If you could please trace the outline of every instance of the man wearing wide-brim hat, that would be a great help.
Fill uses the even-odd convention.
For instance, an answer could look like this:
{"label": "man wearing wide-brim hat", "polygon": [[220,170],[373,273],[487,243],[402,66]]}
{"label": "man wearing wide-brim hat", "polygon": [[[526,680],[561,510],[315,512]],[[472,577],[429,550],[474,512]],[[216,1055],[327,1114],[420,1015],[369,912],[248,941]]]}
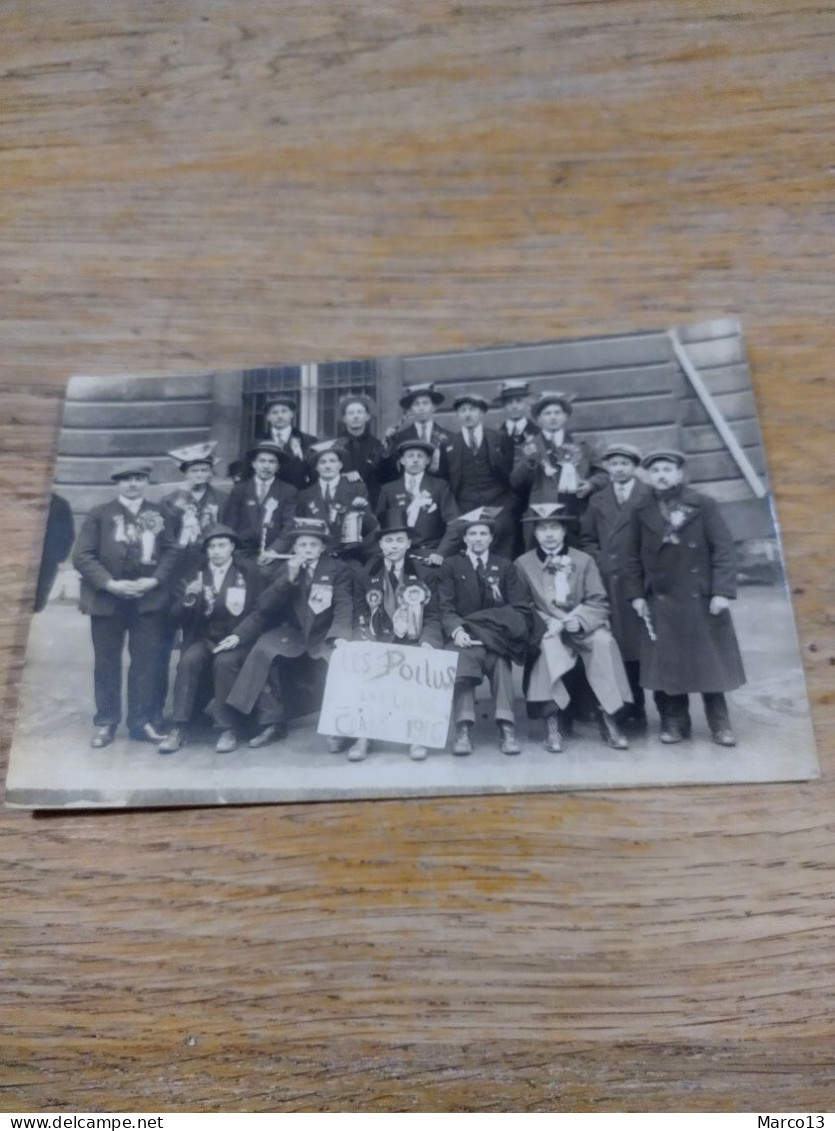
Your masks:
{"label": "man wearing wide-brim hat", "polygon": [[560,391],[541,392],[532,407],[531,414],[540,432],[516,449],[510,480],[516,491],[528,489],[528,503],[561,503],[568,513],[579,515],[586,509],[588,496],[608,484],[608,475],[598,464],[596,454],[589,443],[572,434],[568,425],[573,410],[571,397]]}
{"label": "man wearing wide-brim hat", "polygon": [[725,694],[745,684],[745,674],[729,607],[736,594],[736,555],[733,541],[716,500],[683,484],[686,456],[675,448],[650,452],[642,460],[653,492],[632,509],[624,553],[623,588],[645,630],[641,639],[640,674],[642,686],[653,691],[661,716],[661,741],[675,744],[690,736],[689,693],[701,693],[712,740],[721,746],[735,746]]}
{"label": "man wearing wide-brim hat", "polygon": [[310,447],[317,442],[317,437],[303,432],[294,425],[298,401],[294,395],[278,392],[269,395],[263,408],[263,437],[274,443],[282,456],[277,477],[299,490],[310,484],[310,475],[306,457]]}
{"label": "man wearing wide-brim hat", "polygon": [[459,510],[448,484],[428,472],[434,450],[432,445],[426,441],[410,438],[400,442],[397,451],[402,472],[398,479],[384,485],[380,494],[377,510],[378,519],[391,510],[398,509],[403,510],[409,524],[413,553],[425,559],[433,566],[440,566],[445,558],[456,549],[458,543],[451,526],[459,516]]}
{"label": "man wearing wide-brim hat", "polygon": [[431,381],[407,386],[399,402],[405,414],[400,424],[387,430],[384,439],[388,456],[382,470],[386,482],[398,478],[397,450],[404,440],[419,439],[431,444],[433,449],[428,472],[447,481],[449,473],[445,446],[452,440],[452,433],[438,425],[434,419],[436,409],[445,402],[445,397]]}
{"label": "man wearing wide-brim hat", "polygon": [[291,526],[296,512],[297,492],[295,488],[281,479],[278,474],[282,461],[287,457],[273,441],[262,440],[249,449],[247,456],[253,475],[234,486],[222,514],[222,522],[236,531],[239,538],[239,550],[245,557],[254,558],[264,565],[269,564],[263,555],[277,537]]}
{"label": "man wearing wide-brim hat", "polygon": [[[226,704],[247,716],[254,713],[258,728],[249,745],[258,748],[283,738],[286,733],[287,705],[304,703],[307,709],[320,710],[329,658],[336,646],[352,638],[353,601],[350,569],[345,564],[325,554],[333,542],[326,522],[315,518],[296,518],[284,537],[281,550],[289,556],[278,568],[273,581],[263,592],[254,611],[238,627],[230,639],[233,647],[250,649]],[[328,743],[335,752],[348,745],[335,738]],[[282,660],[292,660],[292,664],[282,664]]]}
{"label": "man wearing wide-brim hat", "polygon": [[631,443],[618,442],[607,445],[599,460],[611,479],[608,485],[590,496],[580,527],[580,548],[594,556],[609,597],[612,632],[618,644],[630,684],[633,701],[625,715],[631,725],[642,729],[646,726],[645,699],[639,672],[641,637],[645,629],[623,592],[623,562],[632,509],[651,495],[651,488],[636,476],[642,460],[642,452]]}
{"label": "man wearing wide-brim hat", "polygon": [[337,437],[344,448],[343,473],[348,480],[354,482],[361,478],[367,489],[372,509],[375,509],[384,477],[383,465],[387,455],[385,445],[372,431],[372,421],[377,415],[377,407],[372,398],[364,394],[348,393],[339,398],[338,407],[340,423]]}
{"label": "man wearing wide-brim hat", "polygon": [[172,728],[159,747],[160,753],[172,754],[186,741],[197,703],[197,698],[207,672],[211,671],[212,709],[215,720],[221,731],[215,749],[220,753],[229,753],[237,747],[238,716],[225,704],[245,657],[243,649],[229,646],[228,640],[243,620],[254,611],[263,586],[262,574],[255,562],[235,555],[239,539],[235,530],[220,523],[204,530],[201,539],[202,560],[198,569],[185,577],[179,586],[171,611],[172,621],[183,628],[183,641],[173,689]]}
{"label": "man wearing wide-brim hat", "polygon": [[566,545],[566,529],[579,521],[560,504],[532,504],[522,520],[532,531],[536,547],[516,560],[516,568],[544,630],[537,656],[526,666],[525,688],[529,717],[545,719],[545,749],[556,753],[562,749],[557,712],[567,707],[570,699],[563,679],[580,658],[599,707],[600,734],[604,742],[617,750],[628,747],[614,716],[631,698],[628,681],[615,639],[609,629],[609,605],[603,583],[592,556]]}
{"label": "man wearing wide-brim hat", "polygon": [[144,499],[153,467],[143,460],[133,460],[116,467],[110,477],[117,486],[117,499],[94,507],[84,519],[73,554],[73,565],[81,576],[81,611],[90,615],[94,656],[95,728],[90,745],[99,748],[111,744],[121,718],[122,659],[126,635],[131,657],[127,683],[127,723],[130,736],[138,741],[161,741],[156,671],[164,660],[164,630],[170,596],[169,585],[178,557],[170,517],[158,506]]}
{"label": "man wearing wide-brim hat", "polygon": [[502,381],[496,396],[489,407],[502,409],[505,419],[500,430],[514,449],[522,445],[529,439],[539,434],[540,428],[528,417],[533,397],[528,380],[520,378],[510,378]]}

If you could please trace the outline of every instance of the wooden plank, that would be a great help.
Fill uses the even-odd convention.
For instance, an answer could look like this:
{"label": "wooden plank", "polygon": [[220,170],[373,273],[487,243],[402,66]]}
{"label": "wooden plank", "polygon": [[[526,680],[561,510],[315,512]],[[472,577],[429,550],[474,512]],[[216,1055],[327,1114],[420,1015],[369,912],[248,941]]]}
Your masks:
{"label": "wooden plank", "polygon": [[[718,367],[699,371],[702,378],[711,395],[715,396],[738,392],[752,391],[749,368],[746,364],[739,365]],[[685,395],[689,397],[697,396],[689,386],[685,391]]]}
{"label": "wooden plank", "polygon": [[[109,477],[115,462],[112,456],[84,457],[58,456],[55,467],[55,480],[57,484],[100,485],[110,482]],[[143,456],[153,467],[152,482],[160,482],[179,477],[176,466],[168,456]]]}
{"label": "wooden plank", "polygon": [[[679,366],[669,363],[585,372],[575,371],[563,374],[549,373],[533,375],[528,378],[532,397],[547,391],[559,391],[573,396],[579,401],[614,399],[620,396],[646,396],[654,394],[664,394],[683,387]],[[494,380],[471,380],[446,383],[442,390],[449,405],[458,394],[476,390],[490,401],[497,395],[500,383]]]}
{"label": "wooden plank", "polygon": [[[688,425],[682,429],[683,445],[682,450],[688,453],[697,453],[725,449],[724,442],[713,424]],[[737,420],[729,423],[739,443],[746,447],[751,447],[762,443],[759,424],[756,418]]]}
{"label": "wooden plank", "polygon": [[[731,394],[722,394],[715,398],[718,407],[727,421],[731,422],[739,418],[748,419],[756,416],[755,404],[752,391]],[[702,404],[697,400],[688,400],[682,403],[682,422],[683,426],[706,424],[710,419]]]}
{"label": "wooden plank", "polygon": [[[113,500],[118,492],[114,483],[101,484],[57,484],[57,490],[69,503],[76,517],[81,518],[93,507]],[[147,496],[150,501],[158,501],[180,484],[181,479],[167,481],[163,480],[152,484],[149,488]]]}
{"label": "wooden plank", "polygon": [[724,503],[736,502],[754,499],[754,494],[749,485],[743,478],[729,480],[703,481],[694,484],[696,489],[710,495],[719,502]]}
{"label": "wooden plank", "polygon": [[[694,480],[735,479],[743,475],[732,455],[725,448],[713,452],[689,455],[687,462],[688,476]],[[757,445],[743,449],[758,475],[764,476],[766,471],[764,453],[761,446]]]}
{"label": "wooden plank", "polygon": [[209,374],[169,377],[152,377],[120,375],[110,377],[94,376],[76,376],[70,379],[67,388],[67,401],[106,401],[117,402],[137,400],[148,401],[197,397],[211,398],[213,376]]}
{"label": "wooden plank", "polygon": [[140,429],[144,427],[161,427],[176,421],[177,427],[196,427],[209,428],[212,423],[212,401],[196,399],[171,403],[167,401],[137,403],[129,401],[118,403],[88,402],[66,402],[64,416],[64,429],[89,428]]}
{"label": "wooden plank", "polygon": [[195,428],[166,428],[155,431],[68,430],[61,434],[59,454],[63,456],[121,456],[126,457],[152,455],[161,456],[172,448],[209,439],[208,431],[205,427]]}

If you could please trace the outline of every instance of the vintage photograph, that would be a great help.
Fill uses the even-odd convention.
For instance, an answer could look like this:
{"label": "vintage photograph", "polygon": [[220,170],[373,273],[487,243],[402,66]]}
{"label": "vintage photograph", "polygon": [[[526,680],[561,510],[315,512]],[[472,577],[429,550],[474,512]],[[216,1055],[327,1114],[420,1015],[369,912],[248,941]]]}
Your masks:
{"label": "vintage photograph", "polygon": [[74,377],[68,385],[6,789],[7,804],[31,808],[169,806],[814,779],[819,774],[804,679],[740,321],[730,318],[652,331],[450,353],[293,365],[183,377]]}

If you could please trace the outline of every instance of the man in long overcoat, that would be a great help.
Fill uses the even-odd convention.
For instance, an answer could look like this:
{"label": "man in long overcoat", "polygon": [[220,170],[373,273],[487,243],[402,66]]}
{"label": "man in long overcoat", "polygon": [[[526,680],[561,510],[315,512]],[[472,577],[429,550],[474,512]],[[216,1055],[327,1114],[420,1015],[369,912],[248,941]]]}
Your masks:
{"label": "man in long overcoat", "polygon": [[94,654],[95,728],[90,744],[98,749],[112,743],[121,715],[122,656],[126,635],[129,643],[130,664],[127,683],[127,725],[131,738],[158,743],[165,736],[160,731],[157,671],[165,661],[165,626],[170,597],[168,585],[179,558],[170,518],[160,507],[144,499],[153,467],[137,460],[116,468],[110,477],[120,488],[116,500],[92,508],[83,522],[73,554],[73,565],[81,576],[80,610],[90,615]]}
{"label": "man in long overcoat", "polygon": [[690,735],[689,693],[702,693],[707,721],[714,741],[725,747],[736,743],[730,724],[725,694],[745,683],[745,673],[728,605],[736,594],[736,557],[733,541],[715,500],[682,484],[686,456],[674,449],[649,453],[644,459],[653,494],[633,508],[624,555],[624,592],[647,627],[641,642],[641,685],[654,691],[661,716],[661,741],[675,744]]}

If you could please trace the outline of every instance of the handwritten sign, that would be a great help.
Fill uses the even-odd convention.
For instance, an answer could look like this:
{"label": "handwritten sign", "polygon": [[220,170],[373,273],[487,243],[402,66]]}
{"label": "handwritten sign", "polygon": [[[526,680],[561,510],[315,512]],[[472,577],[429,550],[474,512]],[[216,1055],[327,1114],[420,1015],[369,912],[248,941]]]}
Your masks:
{"label": "handwritten sign", "polygon": [[457,662],[457,653],[411,646],[359,641],[340,646],[331,656],[318,730],[320,734],[377,739],[442,748],[446,745]]}

